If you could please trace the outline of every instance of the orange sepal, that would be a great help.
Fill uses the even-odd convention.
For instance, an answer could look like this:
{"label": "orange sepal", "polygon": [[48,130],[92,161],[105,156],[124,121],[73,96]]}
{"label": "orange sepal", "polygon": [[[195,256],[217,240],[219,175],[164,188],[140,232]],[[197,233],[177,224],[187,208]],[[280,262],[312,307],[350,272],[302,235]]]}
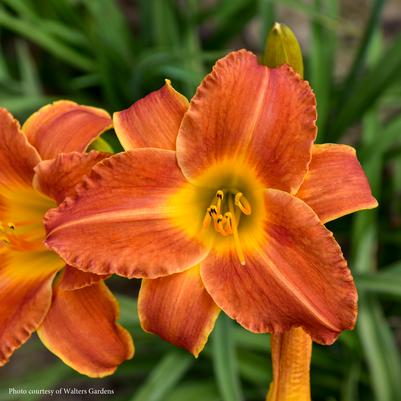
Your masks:
{"label": "orange sepal", "polygon": [[67,197],[74,194],[74,188],[82,179],[85,175],[89,174],[94,165],[100,161],[112,155],[105,153],[94,151],[87,153],[83,153],[73,152],[64,154],[60,154],[54,159],[43,161],[36,166],[35,171],[35,175],[33,179],[33,184],[36,189],[60,203]]}
{"label": "orange sepal", "polygon": [[310,388],[310,365],[312,350],[312,339],[302,328],[298,327],[289,330],[282,334],[271,336],[271,348],[273,367],[273,381],[270,386],[266,401],[311,401]]}
{"label": "orange sepal", "polygon": [[182,118],[188,107],[188,103],[187,99],[173,88],[170,81],[167,79],[165,85],[160,89],[149,94],[135,103],[127,109],[119,112],[114,113],[113,118],[114,127],[117,135],[125,151],[143,147],[152,147],[175,150],[176,139]]}
{"label": "orange sepal", "polygon": [[192,224],[194,217],[187,205],[168,205],[169,198],[187,184],[176,163],[175,151],[152,149],[138,149],[118,154],[97,164],[88,178],[76,189],[77,195],[72,198],[68,198],[56,209],[50,210],[45,219],[48,235],[46,242],[49,246],[62,256],[67,263],[82,270],[98,274],[116,274],[128,277],[154,278],[180,272],[200,262],[207,255],[208,250],[201,241],[196,238],[197,231],[191,235],[175,222],[174,217],[183,215],[188,225]]}
{"label": "orange sepal", "polygon": [[0,366],[5,364],[13,352],[29,339],[31,335],[38,327],[45,317],[50,306],[52,294],[52,283],[57,271],[63,267],[63,261],[52,252],[47,251],[41,252],[17,252],[1,249],[0,254]]}
{"label": "orange sepal", "polygon": [[296,196],[300,198],[310,206],[320,218],[323,223],[330,221],[345,215],[359,210],[375,208],[378,204],[375,198],[372,196],[368,180],[356,156],[355,149],[347,145],[327,144],[313,146],[312,158],[308,172]]}
{"label": "orange sepal", "polygon": [[38,332],[39,337],[45,346],[67,364],[80,373],[93,377],[103,377],[112,374],[121,363],[133,357],[134,349],[132,339],[128,332],[115,322],[119,316],[118,303],[104,283],[100,282],[84,288],[72,291],[65,291],[58,287],[54,290],[53,300],[49,311]]}
{"label": "orange sepal", "polygon": [[7,110],[0,108],[0,185],[8,187],[23,186],[30,187],[34,173],[34,167],[40,162],[40,158],[37,152],[28,142],[26,138],[21,132],[19,124]]}
{"label": "orange sepal", "polygon": [[212,252],[201,265],[201,276],[207,290],[218,306],[247,329],[254,332],[268,332],[280,334],[294,326],[302,326],[318,343],[329,344],[333,343],[341,331],[354,327],[357,311],[357,294],[352,277],[340,249],[331,232],[326,229],[312,209],[301,200],[283,191],[270,189],[265,191],[265,207],[264,236],[248,250],[244,248],[245,258],[245,266],[241,265],[234,249],[216,251]]}
{"label": "orange sepal", "polygon": [[275,68],[269,68],[259,64],[255,55],[249,52],[242,50],[229,54],[217,62],[212,71],[203,81],[192,99],[188,110],[183,119],[177,138],[177,160],[185,176],[191,181],[202,175],[207,168],[228,159],[233,159],[253,167],[257,172],[259,178],[265,187],[281,189],[290,192],[296,192],[302,182],[311,158],[311,148],[317,132],[316,123],[316,101],[310,86],[286,65]]}
{"label": "orange sepal", "polygon": [[205,289],[199,274],[199,265],[183,272],[156,279],[143,279],[138,299],[138,311],[142,327],[145,331],[153,333],[175,345],[184,348],[197,357],[203,349],[212,330],[220,310],[213,301]]}
{"label": "orange sepal", "polygon": [[51,159],[55,157],[60,153],[64,153],[76,151],[83,152],[93,140],[106,130],[112,128],[112,121],[110,115],[105,111],[98,108],[87,106],[83,106],[71,101],[61,100],[45,106],[40,109],[29,117],[23,125],[22,129],[31,144],[36,148],[43,159]]}

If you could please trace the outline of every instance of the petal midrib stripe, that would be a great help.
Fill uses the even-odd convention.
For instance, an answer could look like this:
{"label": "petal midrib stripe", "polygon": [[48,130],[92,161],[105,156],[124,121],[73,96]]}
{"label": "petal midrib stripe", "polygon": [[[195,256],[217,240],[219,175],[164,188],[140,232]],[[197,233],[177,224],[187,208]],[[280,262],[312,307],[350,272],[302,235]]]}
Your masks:
{"label": "petal midrib stripe", "polygon": [[292,294],[298,299],[301,304],[305,306],[308,311],[315,317],[324,325],[328,328],[336,332],[342,331],[337,327],[332,325],[328,320],[323,317],[321,313],[302,292],[299,288],[293,285],[280,271],[276,266],[273,261],[269,259],[266,255],[262,253],[258,253],[260,257],[263,261],[271,270],[274,275],[283,285]]}
{"label": "petal midrib stripe", "polygon": [[106,223],[123,222],[140,220],[146,216],[146,220],[160,220],[169,218],[169,213],[175,208],[169,208],[167,207],[155,209],[154,207],[148,207],[144,208],[139,208],[104,212],[89,216],[79,218],[65,222],[51,229],[49,235],[66,228],[82,225],[102,223]]}

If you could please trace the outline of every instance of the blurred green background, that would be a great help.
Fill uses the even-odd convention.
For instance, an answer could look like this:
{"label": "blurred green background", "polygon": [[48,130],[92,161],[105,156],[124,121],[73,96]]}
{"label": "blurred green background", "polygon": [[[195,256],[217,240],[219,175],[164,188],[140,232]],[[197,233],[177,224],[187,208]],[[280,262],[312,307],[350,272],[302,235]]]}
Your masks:
{"label": "blurred green background", "polygon": [[[55,99],[66,98],[85,104],[101,106],[111,112],[125,108],[149,92],[162,86],[165,78],[170,78],[176,88],[189,97],[216,60],[230,50],[244,47],[260,54],[265,36],[274,21],[284,22],[292,28],[300,40],[305,57],[306,75],[316,93],[319,113],[319,142],[347,143],[355,146],[380,205],[378,210],[357,213],[329,224],[350,263],[360,294],[360,311],[356,330],[342,334],[338,342],[330,347],[314,346],[311,377],[313,401],[401,401],[401,26],[401,0],[393,0],[129,0],[0,0],[0,106],[8,108],[22,121],[37,108]],[[134,359],[123,364],[113,376],[99,380],[89,379],[73,372],[43,347],[35,336],[13,356],[8,365],[0,370],[0,400],[54,400],[58,397],[25,396],[21,398],[8,395],[8,387],[27,388],[91,387],[113,389],[116,394],[94,398],[128,401],[263,401],[272,375],[268,335],[257,335],[247,332],[222,315],[206,348],[198,360],[154,336],[142,333],[134,306],[139,282],[114,279],[108,281],[121,300],[121,321],[134,335],[137,351]],[[95,396],[63,396],[62,399],[85,400]],[[118,150],[112,134],[105,137]]]}

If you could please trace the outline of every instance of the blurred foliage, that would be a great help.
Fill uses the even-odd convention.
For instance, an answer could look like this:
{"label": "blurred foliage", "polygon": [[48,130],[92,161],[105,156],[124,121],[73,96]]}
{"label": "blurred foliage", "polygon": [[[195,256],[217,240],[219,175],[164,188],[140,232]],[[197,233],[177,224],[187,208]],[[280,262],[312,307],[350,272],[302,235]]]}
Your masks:
{"label": "blurred foliage", "polygon": [[[376,210],[357,213],[329,224],[349,260],[360,294],[360,312],[356,331],[344,333],[332,347],[314,346],[312,362],[312,391],[314,401],[401,401],[401,189],[401,33],[389,39],[383,37],[382,16],[384,0],[369,1],[369,15],[363,32],[357,32],[359,43],[350,67],[343,76],[338,76],[334,67],[343,61],[340,43],[344,33],[355,32],[351,22],[343,20],[338,0],[299,1],[295,0],[140,0],[136,1],[96,0],[0,0],[0,105],[23,119],[40,106],[58,98],[69,98],[85,104],[98,105],[112,112],[127,107],[134,101],[162,85],[165,77],[172,79],[175,87],[189,97],[216,59],[235,48],[246,47],[260,53],[266,33],[274,21],[287,10],[298,15],[309,35],[308,45],[304,46],[306,75],[314,89],[318,100],[319,122],[319,142],[349,143],[355,146],[381,207]],[[115,389],[116,394],[107,398],[118,400],[137,401],[263,401],[271,376],[268,335],[256,335],[246,331],[222,315],[206,348],[198,360],[140,329],[134,299],[135,287],[113,277],[110,283],[120,294],[122,321],[134,334],[137,351],[135,358],[122,365],[112,377],[95,380],[78,375],[49,354],[33,339],[13,356],[12,360],[0,373],[0,401],[19,399],[8,395],[8,388],[56,388],[67,385]],[[117,149],[114,135],[107,134],[101,146]],[[250,26],[259,26],[257,39],[249,40]],[[50,399],[24,395],[23,400]],[[283,19],[296,33],[298,27]]]}

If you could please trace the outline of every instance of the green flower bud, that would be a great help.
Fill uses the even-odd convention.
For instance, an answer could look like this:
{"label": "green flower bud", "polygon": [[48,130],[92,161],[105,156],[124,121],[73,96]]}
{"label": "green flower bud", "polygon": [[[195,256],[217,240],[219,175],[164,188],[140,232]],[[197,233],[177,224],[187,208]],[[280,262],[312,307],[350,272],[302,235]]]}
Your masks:
{"label": "green flower bud", "polygon": [[288,26],[276,22],[267,37],[263,59],[263,63],[269,67],[277,67],[283,64],[288,64],[299,74],[303,77],[303,70],[304,72],[302,54],[300,46],[296,37],[292,31]]}

